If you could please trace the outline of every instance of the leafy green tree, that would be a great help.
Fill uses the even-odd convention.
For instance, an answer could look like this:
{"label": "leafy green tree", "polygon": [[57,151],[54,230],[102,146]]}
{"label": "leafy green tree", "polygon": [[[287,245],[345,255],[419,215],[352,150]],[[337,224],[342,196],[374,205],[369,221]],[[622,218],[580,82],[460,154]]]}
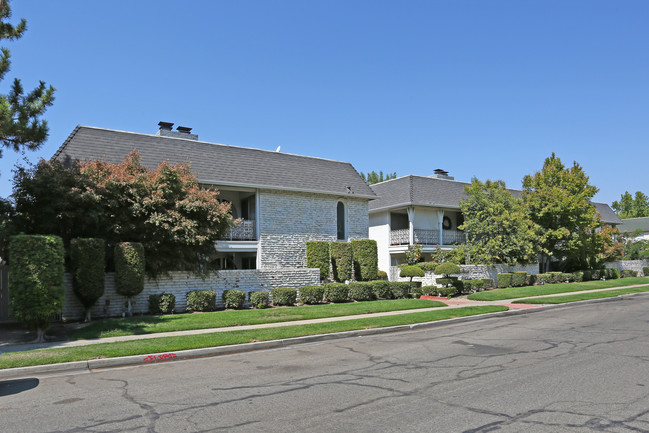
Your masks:
{"label": "leafy green tree", "polygon": [[423,249],[423,244],[415,244],[413,245],[409,245],[407,250],[404,253],[408,265],[415,265],[419,262],[422,255]]}
{"label": "leafy green tree", "polygon": [[539,227],[539,242],[542,252],[542,269],[545,273],[549,268],[551,259],[554,258],[565,271],[576,269],[590,269],[598,265],[598,258],[604,247],[604,239],[597,231],[601,226],[597,212],[591,201],[598,189],[588,183],[589,179],[580,165],[574,162],[572,168],[566,168],[554,153],[546,159],[542,169],[533,175],[526,175],[523,180],[523,199],[527,207],[530,217]]}
{"label": "leafy green tree", "polygon": [[381,170],[379,173],[373,171],[366,174],[362,172],[360,174],[364,181],[369,185],[393,179],[395,179],[397,176],[396,172],[384,174]]}
{"label": "leafy green tree", "polygon": [[482,182],[473,177],[471,185],[464,186],[468,198],[460,201],[461,210],[464,217],[464,222],[459,228],[466,232],[467,240],[464,252],[470,259],[471,263],[491,264],[502,263],[510,264],[535,262],[537,258],[537,251],[536,244],[537,240],[535,224],[531,221],[527,214],[522,200],[516,198],[507,190],[504,182],[500,180]]}
{"label": "leafy green tree", "polygon": [[[20,79],[15,78],[8,95],[0,94],[0,141],[4,147],[12,148],[17,151],[25,149],[35,150],[47,139],[48,133],[47,121],[38,119],[53,102],[55,89],[51,86],[47,86],[43,81],[32,91],[25,94]],[[15,40],[21,38],[26,30],[26,20],[22,19],[15,27],[7,21],[11,18],[11,9],[9,0],[0,0],[0,40]],[[11,66],[10,51],[3,47],[0,56],[0,80],[4,79]]]}
{"label": "leafy green tree", "polygon": [[615,201],[612,203],[612,207],[618,214],[622,218],[630,218],[645,217],[649,216],[649,197],[640,191],[636,191],[635,196],[632,196],[627,190],[625,193],[621,195],[620,201]]}
{"label": "leafy green tree", "polygon": [[14,179],[14,198],[17,215],[15,230],[33,234],[53,233],[61,236],[66,244],[74,237],[95,237],[105,239],[110,260],[115,246],[120,242],[138,242],[143,243],[147,258],[146,269],[149,276],[156,277],[174,270],[182,270],[203,274],[210,269],[205,265],[215,253],[215,242],[232,223],[229,204],[218,201],[218,191],[201,188],[187,165],[172,166],[164,162],[153,171],[142,166],[137,152],[132,152],[120,165],[94,161],[66,168],[62,163],[42,161],[34,168],[18,170]]}

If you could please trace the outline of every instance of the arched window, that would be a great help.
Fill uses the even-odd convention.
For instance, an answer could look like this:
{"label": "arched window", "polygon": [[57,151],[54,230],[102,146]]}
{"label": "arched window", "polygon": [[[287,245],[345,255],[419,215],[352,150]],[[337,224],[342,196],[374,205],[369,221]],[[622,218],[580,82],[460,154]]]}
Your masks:
{"label": "arched window", "polygon": [[343,202],[337,202],[337,240],[346,240],[345,231],[345,210]]}

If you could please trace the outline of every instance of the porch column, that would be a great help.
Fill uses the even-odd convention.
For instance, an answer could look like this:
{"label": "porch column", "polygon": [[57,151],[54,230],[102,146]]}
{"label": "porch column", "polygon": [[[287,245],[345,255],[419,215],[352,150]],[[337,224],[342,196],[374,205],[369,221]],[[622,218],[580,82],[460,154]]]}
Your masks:
{"label": "porch column", "polygon": [[257,241],[256,264],[256,269],[260,269],[262,266],[261,255],[261,251],[260,222],[261,218],[260,217],[260,190],[256,188],[255,193],[255,238],[258,242]]}
{"label": "porch column", "polygon": [[407,210],[409,222],[409,245],[414,245],[414,214],[415,212],[414,207],[408,207]]}
{"label": "porch column", "polygon": [[438,222],[439,238],[440,246],[444,245],[443,234],[443,225],[444,211],[442,210],[438,210],[437,212]]}

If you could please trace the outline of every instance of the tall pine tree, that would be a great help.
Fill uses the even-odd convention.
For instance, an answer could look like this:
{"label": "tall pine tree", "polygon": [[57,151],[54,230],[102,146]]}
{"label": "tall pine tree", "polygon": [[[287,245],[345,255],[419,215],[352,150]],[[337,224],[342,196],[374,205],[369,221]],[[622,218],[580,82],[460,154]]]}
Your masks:
{"label": "tall pine tree", "polygon": [[[26,95],[19,78],[15,78],[8,95],[0,94],[0,143],[5,147],[11,148],[17,151],[24,149],[36,150],[47,139],[48,133],[47,122],[39,118],[53,102],[55,89],[41,81],[38,86]],[[26,30],[26,20],[22,18],[16,26],[8,22],[11,16],[11,8],[8,0],[0,0],[0,40],[15,40],[21,38]],[[4,79],[11,66],[10,51],[3,47],[0,51],[0,80]]]}

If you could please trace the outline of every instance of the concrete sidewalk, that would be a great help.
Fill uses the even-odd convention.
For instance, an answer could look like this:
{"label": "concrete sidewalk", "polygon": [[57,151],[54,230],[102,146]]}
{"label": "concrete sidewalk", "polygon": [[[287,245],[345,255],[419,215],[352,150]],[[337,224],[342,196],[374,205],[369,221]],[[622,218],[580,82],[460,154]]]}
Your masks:
{"label": "concrete sidewalk", "polygon": [[288,326],[323,323],[378,317],[390,316],[468,307],[477,306],[499,305],[506,306],[510,309],[518,309],[543,308],[549,304],[515,304],[514,301],[533,298],[538,299],[549,297],[608,291],[643,286],[641,285],[619,287],[554,294],[503,300],[499,301],[478,301],[470,300],[465,296],[450,299],[444,298],[433,298],[448,305],[447,306],[409,310],[394,311],[335,317],[284,322],[267,323],[263,324],[201,329],[150,334],[142,334],[82,340],[48,342],[40,343],[0,344],[0,353],[16,352],[40,349],[83,346],[97,344],[180,336],[187,335],[193,335],[256,329],[284,327]]}

